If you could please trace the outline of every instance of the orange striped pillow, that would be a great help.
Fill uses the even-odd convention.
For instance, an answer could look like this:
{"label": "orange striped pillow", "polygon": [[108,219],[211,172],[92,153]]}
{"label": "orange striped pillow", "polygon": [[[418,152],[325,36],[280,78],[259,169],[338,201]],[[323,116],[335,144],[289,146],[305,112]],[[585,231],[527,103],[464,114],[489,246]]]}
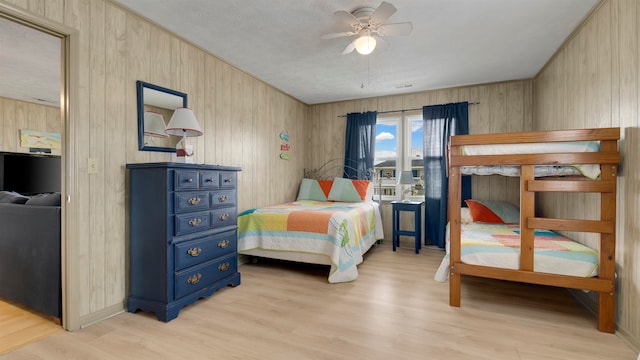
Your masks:
{"label": "orange striped pillow", "polygon": [[512,204],[500,201],[490,201],[472,200],[470,199],[465,201],[471,212],[471,216],[474,222],[499,223],[519,223],[519,209]]}

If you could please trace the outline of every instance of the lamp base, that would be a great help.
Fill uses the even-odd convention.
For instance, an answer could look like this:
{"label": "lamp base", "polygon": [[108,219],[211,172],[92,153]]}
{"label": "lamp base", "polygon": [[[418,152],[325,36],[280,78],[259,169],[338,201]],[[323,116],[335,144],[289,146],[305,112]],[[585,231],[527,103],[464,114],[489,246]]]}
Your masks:
{"label": "lamp base", "polygon": [[186,147],[184,148],[177,147],[175,152],[172,156],[172,161],[175,162],[192,164],[194,163],[193,156],[193,149],[192,145],[186,145]]}
{"label": "lamp base", "polygon": [[402,202],[411,202],[411,200],[405,196],[408,194],[410,194],[412,193],[412,189],[410,188],[404,190],[401,195],[402,199]]}
{"label": "lamp base", "polygon": [[192,156],[179,156],[175,153],[174,152],[171,156],[171,162],[178,163],[194,164],[194,160]]}

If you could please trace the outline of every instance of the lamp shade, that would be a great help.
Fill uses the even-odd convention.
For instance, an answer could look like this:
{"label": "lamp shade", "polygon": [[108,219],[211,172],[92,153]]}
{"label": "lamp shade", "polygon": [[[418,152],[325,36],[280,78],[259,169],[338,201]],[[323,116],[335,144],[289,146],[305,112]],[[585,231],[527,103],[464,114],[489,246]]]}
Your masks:
{"label": "lamp shade", "polygon": [[174,112],[166,128],[165,133],[171,135],[189,137],[201,136],[203,133],[192,110],[188,108],[177,108]]}
{"label": "lamp shade", "polygon": [[412,171],[402,171],[399,177],[398,178],[398,184],[401,185],[413,185],[414,183],[413,175]]}
{"label": "lamp shade", "polygon": [[375,49],[376,45],[376,39],[368,35],[364,35],[355,40],[355,48],[357,52],[363,55],[367,55],[369,54]]}
{"label": "lamp shade", "polygon": [[165,124],[163,116],[159,112],[147,111],[144,114],[144,135],[155,137],[167,138],[170,136],[165,133]]}

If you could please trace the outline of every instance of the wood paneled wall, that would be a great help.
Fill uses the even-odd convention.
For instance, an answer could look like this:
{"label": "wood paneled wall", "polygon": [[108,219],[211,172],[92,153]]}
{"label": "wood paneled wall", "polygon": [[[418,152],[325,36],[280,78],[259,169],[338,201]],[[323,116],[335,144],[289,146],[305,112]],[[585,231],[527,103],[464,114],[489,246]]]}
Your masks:
{"label": "wood paneled wall", "polygon": [[[601,2],[599,7],[548,63],[535,79],[534,93],[535,99],[533,127],[538,130],[602,127],[620,127],[622,140],[619,145],[622,161],[618,174],[617,239],[617,330],[638,349],[640,349],[640,273],[638,269],[640,258],[640,230],[638,218],[640,207],[640,165],[638,161],[640,134],[639,126],[640,88],[639,36],[640,32],[640,4],[635,0],[607,0]],[[541,210],[548,216],[591,218],[599,213],[598,199],[582,195],[575,196],[543,197]],[[578,235],[580,239],[593,246],[596,242],[593,236]]]}
{"label": "wood paneled wall", "polygon": [[[291,200],[295,197],[303,172],[306,105],[252,77],[175,35],[107,0],[11,0],[3,2],[16,9],[76,29],[79,37],[77,66],[77,98],[72,99],[75,112],[71,120],[70,158],[69,192],[76,217],[68,220],[71,234],[68,238],[73,266],[67,269],[73,278],[68,287],[73,304],[67,316],[74,319],[70,327],[75,329],[123,310],[127,294],[128,199],[125,164],[131,163],[172,161],[171,154],[138,151],[136,104],[136,79],[187,93],[189,106],[193,109],[205,135],[187,140],[194,145],[196,163],[216,164],[243,167],[239,177],[239,210]],[[3,102],[3,132],[0,139],[2,149],[15,147],[16,130],[30,121],[23,109],[26,105],[8,106]],[[279,159],[281,141],[278,136],[281,131],[287,131],[290,138],[290,161]],[[98,174],[87,174],[87,158],[98,159]],[[7,113],[18,110],[21,115],[14,118]]]}
{"label": "wood paneled wall", "polygon": [[[344,141],[346,129],[346,118],[340,116],[353,112],[376,111],[388,111],[419,108],[423,106],[466,101],[473,103],[469,107],[470,133],[482,133],[527,131],[532,129],[533,83],[529,80],[509,82],[436,90],[393,96],[380,97],[316,105],[310,106],[308,112],[308,123],[306,139],[308,148],[305,166],[316,169],[326,162],[344,157]],[[518,180],[498,176],[474,177],[472,192],[474,198],[482,199],[505,200],[515,204],[519,203]],[[391,210],[389,204],[383,204],[383,220],[386,240],[391,238]],[[407,217],[408,224],[403,224],[403,228],[412,228],[412,220]]]}
{"label": "wood paneled wall", "polygon": [[[0,97],[0,128],[2,131],[0,134],[0,151],[12,152],[29,153],[29,149],[25,148],[20,145],[20,130],[34,130],[58,133],[62,132],[61,114],[59,108]],[[59,150],[53,149],[52,154],[60,154]]]}
{"label": "wood paneled wall", "polygon": [[[526,80],[308,106],[271,87],[138,16],[106,0],[0,0],[43,18],[63,24],[78,31],[77,96],[70,132],[73,149],[69,190],[78,217],[70,220],[73,237],[74,276],[78,283],[68,285],[72,288],[74,329],[123,310],[127,289],[127,195],[125,163],[171,161],[170,154],[137,151],[137,137],[135,80],[141,80],[185,92],[205,134],[188,140],[195,145],[196,162],[240,166],[244,168],[239,177],[239,210],[291,200],[295,196],[304,167],[318,167],[326,161],[343,158],[345,119],[337,116],[351,112],[397,110],[459,101],[480,102],[470,107],[471,133],[614,126],[623,128],[621,150],[626,159],[637,158],[640,133],[637,128],[639,106],[638,21],[640,10],[635,0],[608,0],[552,60],[534,81]],[[640,317],[636,305],[639,299],[637,261],[640,251],[637,222],[639,185],[637,181],[639,170],[634,161],[625,161],[620,173],[618,217],[618,326],[636,344],[640,343]],[[517,182],[495,176],[474,182],[474,198],[506,199],[517,204]],[[6,101],[2,100],[1,150],[14,148],[20,124]],[[580,212],[593,201],[585,197],[545,203],[542,211]],[[290,133],[291,161],[279,160],[280,130]],[[99,174],[87,174],[87,158],[98,158]],[[390,230],[390,219],[385,219],[385,228]]]}

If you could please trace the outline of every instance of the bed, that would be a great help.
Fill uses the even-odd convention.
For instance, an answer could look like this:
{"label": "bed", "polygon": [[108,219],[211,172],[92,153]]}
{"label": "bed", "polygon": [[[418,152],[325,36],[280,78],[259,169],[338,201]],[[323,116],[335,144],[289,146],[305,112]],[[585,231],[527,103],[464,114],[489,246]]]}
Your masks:
{"label": "bed", "polygon": [[292,202],[248,210],[240,214],[238,220],[238,254],[315,264],[329,265],[328,283],[338,283],[352,281],[358,277],[357,265],[363,261],[363,256],[376,242],[384,237],[380,212],[378,203],[372,201],[372,185],[370,181],[338,178],[331,180],[318,180],[305,178],[302,182],[297,200]]}
{"label": "bed", "polygon": [[[461,221],[461,263],[518,270],[520,249],[520,224],[508,224],[473,221]],[[555,232],[543,229],[534,229],[534,272],[551,273],[571,276],[586,277],[598,276],[598,252]],[[447,279],[449,264],[449,256],[445,255],[435,275],[437,281],[443,282]]]}
{"label": "bed", "polygon": [[[613,333],[615,329],[615,263],[616,191],[617,166],[620,158],[617,148],[620,132],[619,128],[588,129],[452,136],[450,144],[448,173],[449,177],[449,228],[448,253],[443,261],[449,277],[451,306],[460,306],[460,291],[462,275],[467,275],[528,283],[594,291],[598,293],[598,330]],[[486,173],[503,174],[501,168],[518,168],[509,170],[507,176],[520,176],[520,201],[518,225],[508,225],[497,231],[507,235],[501,242],[496,236],[485,233],[474,233],[461,218],[461,175],[467,173],[478,174],[476,167],[492,166]],[[593,260],[592,271],[577,273],[564,271],[573,266],[569,259],[554,265],[542,265],[545,247],[574,247],[573,242],[563,242],[563,246],[550,242],[534,240],[534,235],[547,231],[591,232],[600,234],[598,251],[580,250]],[[535,194],[541,192],[586,192],[599,194],[600,204],[599,220],[543,218],[535,215]],[[491,245],[504,247],[499,252],[509,253],[511,259],[501,264],[490,262],[482,253],[491,253],[480,248],[480,242],[470,247],[468,243],[463,243],[463,234],[472,241],[481,237]],[[528,144],[535,144],[532,150],[522,153],[518,149]],[[485,145],[499,145],[490,150],[474,152]],[[590,142],[580,149],[572,142]],[[475,260],[470,260],[470,248],[474,253]],[[557,233],[544,233],[548,237],[555,237]],[[435,277],[443,276],[441,267]]]}

